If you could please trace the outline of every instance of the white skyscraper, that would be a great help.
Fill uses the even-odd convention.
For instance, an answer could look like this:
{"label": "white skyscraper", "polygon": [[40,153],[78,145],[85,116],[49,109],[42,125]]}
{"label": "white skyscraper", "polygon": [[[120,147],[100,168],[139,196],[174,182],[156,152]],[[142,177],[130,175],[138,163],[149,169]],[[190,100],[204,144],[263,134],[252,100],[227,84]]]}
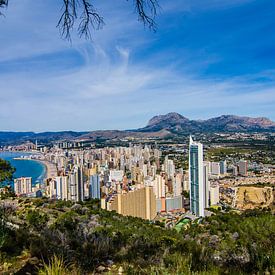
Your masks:
{"label": "white skyscraper", "polygon": [[28,194],[29,193],[32,191],[32,178],[30,177],[22,177],[14,180],[14,190],[16,195]]}
{"label": "white skyscraper", "polygon": [[211,162],[211,173],[212,175],[216,175],[219,176],[220,174],[220,163],[218,162]]}
{"label": "white skyscraper", "polygon": [[190,211],[195,215],[199,217],[200,216],[204,217],[205,197],[204,178],[203,173],[204,175],[203,160],[203,144],[193,141],[190,135],[189,154],[189,173],[190,195]]}
{"label": "white skyscraper", "polygon": [[219,203],[219,186],[217,183],[216,185],[212,185],[210,188],[210,203],[211,205],[215,205]]}
{"label": "white skyscraper", "polygon": [[175,166],[173,160],[168,160],[167,163],[167,172],[166,170],[169,179],[173,178],[175,173]]}
{"label": "white skyscraper", "polygon": [[161,175],[156,175],[156,179],[154,180],[152,184],[153,184],[153,190],[156,196],[156,198],[160,198],[165,197],[165,181],[162,177]]}
{"label": "white skyscraper", "polygon": [[209,206],[209,166],[207,162],[203,164],[203,173],[204,183],[203,181],[204,186],[205,202],[205,206],[203,207],[208,208]]}
{"label": "white skyscraper", "polygon": [[72,201],[83,201],[84,199],[84,182],[83,171],[82,167],[76,165],[73,170],[71,174],[69,176],[69,188],[70,196]]}
{"label": "white skyscraper", "polygon": [[56,197],[57,199],[68,200],[69,196],[69,192],[68,177],[66,176],[58,176],[60,177],[55,177],[56,185]]}

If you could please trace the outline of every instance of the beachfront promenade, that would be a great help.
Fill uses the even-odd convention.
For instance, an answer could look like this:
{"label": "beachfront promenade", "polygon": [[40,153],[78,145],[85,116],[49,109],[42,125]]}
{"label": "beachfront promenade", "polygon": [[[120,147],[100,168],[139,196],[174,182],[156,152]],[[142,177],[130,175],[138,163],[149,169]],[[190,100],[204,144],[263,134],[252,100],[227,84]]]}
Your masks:
{"label": "beachfront promenade", "polygon": [[55,164],[48,161],[47,161],[43,160],[45,161],[41,161],[46,167],[46,176],[47,180],[49,178],[53,178],[57,176],[57,169]]}

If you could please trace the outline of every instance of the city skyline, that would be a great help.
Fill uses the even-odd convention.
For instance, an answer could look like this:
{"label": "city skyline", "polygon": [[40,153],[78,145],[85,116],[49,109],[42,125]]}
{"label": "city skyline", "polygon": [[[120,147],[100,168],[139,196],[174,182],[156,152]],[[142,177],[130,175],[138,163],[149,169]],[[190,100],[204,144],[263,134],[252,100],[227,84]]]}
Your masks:
{"label": "city skyline", "polygon": [[99,12],[105,17],[106,24],[103,29],[92,33],[93,41],[80,40],[73,34],[72,44],[61,39],[55,26],[60,15],[60,6],[54,1],[36,1],[24,0],[19,2],[11,1],[4,17],[0,17],[1,45],[5,45],[0,54],[0,118],[1,130],[25,131],[30,130],[38,132],[43,131],[114,129],[130,129],[142,127],[146,121],[154,115],[175,111],[193,119],[214,117],[223,114],[233,114],[256,117],[267,117],[274,120],[274,63],[272,57],[274,53],[275,38],[272,1],[263,1],[241,0],[219,2],[214,0],[202,1],[174,1],[170,3],[159,1],[162,8],[157,18],[158,28],[156,34],[143,28],[133,12],[131,3],[121,1],[108,13],[108,4],[95,2]]}

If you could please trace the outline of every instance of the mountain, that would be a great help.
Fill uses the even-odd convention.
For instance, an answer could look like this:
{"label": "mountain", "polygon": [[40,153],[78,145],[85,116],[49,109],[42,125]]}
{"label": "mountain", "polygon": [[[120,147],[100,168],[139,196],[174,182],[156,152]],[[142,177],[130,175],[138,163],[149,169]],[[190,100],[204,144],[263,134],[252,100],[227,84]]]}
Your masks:
{"label": "mountain", "polygon": [[166,137],[192,133],[225,132],[275,132],[275,123],[268,118],[260,117],[256,118],[236,116],[234,115],[225,115],[205,120],[191,120],[177,113],[174,112],[163,115],[155,116],[149,120],[148,124],[144,128],[123,131],[113,130],[82,132],[65,131],[61,132],[44,132],[40,133],[28,132],[0,132],[0,145],[4,145],[20,143],[27,141],[35,142],[36,139],[40,143],[46,143],[61,140],[86,140],[95,141],[99,139],[111,140],[112,139],[121,139],[129,137],[140,138],[164,138]]}
{"label": "mountain", "polygon": [[169,113],[165,115],[154,116],[152,119],[150,119],[146,127],[138,129],[135,131],[144,132],[151,132],[163,130],[169,131],[173,133],[178,134],[186,132],[227,132],[242,131],[246,132],[253,131],[259,132],[264,131],[275,131],[275,123],[268,118],[260,117],[258,118],[244,117],[232,115],[224,115],[206,120],[191,120],[177,113]]}
{"label": "mountain", "polygon": [[193,131],[196,122],[192,122],[187,118],[177,113],[173,112],[163,115],[155,116],[151,119],[150,119],[146,127],[138,129],[135,131],[144,132],[151,132],[165,130],[173,133],[177,133],[182,131],[183,129],[187,131]]}
{"label": "mountain", "polygon": [[190,120],[185,117],[177,113],[173,112],[172,112],[165,115],[154,116],[152,119],[150,119],[147,126],[162,125],[164,125],[168,123],[172,125],[172,124],[176,125],[177,124],[182,124],[187,122]]}
{"label": "mountain", "polygon": [[213,129],[217,131],[221,130],[222,131],[258,131],[271,130],[275,130],[275,123],[269,119],[267,118],[261,117],[255,118],[247,117],[243,117],[231,115],[222,115],[222,116],[214,118],[209,119],[205,121],[204,122],[204,126],[208,128],[209,129]]}

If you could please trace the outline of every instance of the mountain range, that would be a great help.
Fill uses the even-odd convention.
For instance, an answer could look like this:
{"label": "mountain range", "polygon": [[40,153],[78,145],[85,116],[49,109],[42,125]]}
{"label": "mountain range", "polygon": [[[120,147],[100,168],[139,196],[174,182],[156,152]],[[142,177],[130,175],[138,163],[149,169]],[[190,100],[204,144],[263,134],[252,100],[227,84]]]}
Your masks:
{"label": "mountain range", "polygon": [[177,113],[167,113],[169,114],[156,116],[149,120],[147,126],[138,130],[138,131],[147,132],[158,131],[164,129],[170,131],[174,133],[189,132],[235,132],[239,131],[243,132],[250,131],[275,131],[275,122],[274,122],[267,118],[261,117],[256,118],[236,116],[234,115],[224,115],[217,117],[205,120],[191,120]]}
{"label": "mountain range", "polygon": [[160,138],[170,136],[176,136],[194,133],[225,132],[275,132],[275,122],[274,122],[267,118],[261,117],[256,118],[231,115],[225,115],[205,120],[191,120],[177,113],[174,112],[163,115],[155,116],[151,118],[146,126],[142,128],[122,131],[114,130],[110,130],[78,132],[70,131],[37,133],[33,132],[0,132],[0,144],[6,144],[22,142],[29,140],[32,141],[36,140],[49,142],[59,140],[86,140],[109,139],[131,137],[149,138],[152,137]]}

